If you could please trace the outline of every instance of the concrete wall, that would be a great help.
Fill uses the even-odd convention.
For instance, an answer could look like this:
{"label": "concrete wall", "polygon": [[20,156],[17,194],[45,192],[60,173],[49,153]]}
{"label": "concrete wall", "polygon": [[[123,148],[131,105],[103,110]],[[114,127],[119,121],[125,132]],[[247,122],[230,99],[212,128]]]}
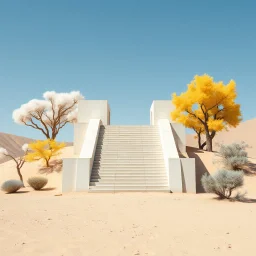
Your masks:
{"label": "concrete wall", "polygon": [[75,191],[76,183],[76,173],[77,159],[73,158],[64,158],[63,160],[62,179],[62,193]]}
{"label": "concrete wall", "polygon": [[90,176],[91,170],[90,166],[91,158],[78,158],[77,161],[76,174],[76,178],[75,191],[87,191],[89,190]]}
{"label": "concrete wall", "polygon": [[[81,149],[80,155],[79,158],[87,158],[91,159],[90,164],[90,169],[92,167],[97,144],[99,132],[100,130],[100,126],[102,123],[100,119],[91,119],[87,128],[85,137],[83,145]],[[90,172],[91,174],[91,169]]]}
{"label": "concrete wall", "polygon": [[103,125],[109,125],[110,123],[110,108],[107,100],[79,100],[78,105],[78,123],[89,123],[90,119],[99,119],[101,120]]}
{"label": "concrete wall", "polygon": [[178,149],[181,153],[185,153],[186,151],[186,131],[185,126],[179,123],[171,123],[171,126],[175,141],[176,145]]}
{"label": "concrete wall", "polygon": [[174,107],[171,101],[172,100],[154,100],[152,104],[150,110],[150,124],[152,125],[156,125],[158,124],[158,120],[162,119],[166,119],[169,120],[169,123],[173,122],[171,119],[170,114],[174,109]]}
{"label": "concrete wall", "polygon": [[[75,132],[76,132],[77,139],[76,150],[80,152],[79,158],[75,158],[63,159],[62,187],[62,192],[81,191],[89,191],[89,185],[92,168],[93,163],[97,144],[98,137],[100,129],[101,121],[100,119],[91,119],[88,124],[84,125],[77,125]],[[81,136],[81,141],[77,141],[80,134]]]}
{"label": "concrete wall", "polygon": [[157,101],[153,101],[153,102],[150,109],[150,124],[153,125],[157,125],[159,120],[164,119],[164,120],[168,120],[171,124],[172,130],[177,147],[180,152],[186,152],[186,131],[185,127],[181,124],[172,121],[171,117],[171,113],[175,108],[171,101],[172,100],[155,100]]}
{"label": "concrete wall", "polygon": [[74,154],[76,155],[80,155],[81,150],[84,142],[86,132],[88,125],[88,123],[75,123],[74,126]]}
{"label": "concrete wall", "polygon": [[[195,163],[195,159],[187,158],[179,158],[178,148],[180,150],[184,149],[184,136],[183,127],[178,125],[173,127],[172,126],[167,119],[159,119],[158,122],[159,131],[163,152],[165,163],[166,170],[168,178],[169,183],[170,191],[174,192],[178,192],[195,193],[196,191],[196,182]],[[176,143],[179,138],[180,142]]]}
{"label": "concrete wall", "polygon": [[182,174],[182,175],[183,193],[196,193],[196,174],[195,163],[195,159],[193,158],[181,158]]}
{"label": "concrete wall", "polygon": [[164,157],[166,170],[169,182],[169,186],[171,191],[174,192],[182,192],[182,186],[181,165],[178,152],[171,127],[168,119],[159,119],[158,121],[158,125],[161,142]]}

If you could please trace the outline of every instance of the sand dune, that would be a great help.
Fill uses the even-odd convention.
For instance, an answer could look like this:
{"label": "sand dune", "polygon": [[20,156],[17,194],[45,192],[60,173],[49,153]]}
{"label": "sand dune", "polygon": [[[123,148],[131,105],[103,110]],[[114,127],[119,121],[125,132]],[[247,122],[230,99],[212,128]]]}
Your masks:
{"label": "sand dune", "polygon": [[[249,120],[241,123],[238,127],[229,129],[229,131],[223,131],[217,134],[215,138],[214,139],[213,146],[217,143],[221,143],[228,144],[235,142],[239,142],[243,141],[247,143],[251,148],[248,148],[248,153],[249,157],[254,158],[256,158],[256,134],[255,136],[256,130],[256,117],[255,119]],[[188,134],[187,137],[187,145],[193,147],[198,147],[196,138],[195,140],[193,134]],[[215,146],[214,147],[214,151],[215,150],[219,149]]]}
{"label": "sand dune", "polygon": [[[35,140],[33,139],[14,135],[0,132],[0,147],[2,147],[6,149],[10,154],[16,158],[24,154],[21,148],[25,143],[29,143]],[[0,164],[10,160],[10,158],[6,157],[2,159],[0,159]],[[66,142],[67,147],[68,146],[70,146],[74,143]]]}
{"label": "sand dune", "polygon": [[[17,157],[18,157],[23,154],[23,152],[21,148],[25,143],[29,143],[33,141],[33,139],[31,139],[24,137],[14,135],[0,132],[0,147],[6,148],[7,150],[12,156]],[[7,158],[0,159],[0,163],[3,163],[10,160],[10,159],[6,157]]]}

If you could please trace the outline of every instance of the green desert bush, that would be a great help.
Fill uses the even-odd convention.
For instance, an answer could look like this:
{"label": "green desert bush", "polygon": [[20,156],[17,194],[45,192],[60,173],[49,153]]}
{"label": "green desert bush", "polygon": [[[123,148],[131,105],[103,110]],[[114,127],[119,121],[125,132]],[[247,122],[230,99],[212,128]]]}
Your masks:
{"label": "green desert bush", "polygon": [[10,180],[6,181],[2,184],[1,189],[2,190],[8,193],[14,193],[18,191],[18,190],[24,186],[22,181],[18,180]]}
{"label": "green desert bush", "polygon": [[240,171],[220,170],[212,176],[205,174],[203,175],[201,180],[203,188],[204,188],[205,192],[210,193],[214,193],[217,195],[222,199],[231,197],[233,191],[238,188],[243,186],[244,180],[244,172]]}
{"label": "green desert bush", "polygon": [[39,190],[43,188],[48,183],[48,179],[44,177],[38,176],[34,177],[32,177],[27,180],[29,181],[27,181],[30,186],[35,190]]}
{"label": "green desert bush", "polygon": [[248,154],[245,149],[249,147],[246,143],[242,142],[240,143],[233,143],[229,145],[219,145],[219,151],[216,155],[218,158],[218,160],[215,159],[215,162],[220,163],[223,167],[224,168],[230,170],[242,170],[245,165],[249,162],[248,159]]}

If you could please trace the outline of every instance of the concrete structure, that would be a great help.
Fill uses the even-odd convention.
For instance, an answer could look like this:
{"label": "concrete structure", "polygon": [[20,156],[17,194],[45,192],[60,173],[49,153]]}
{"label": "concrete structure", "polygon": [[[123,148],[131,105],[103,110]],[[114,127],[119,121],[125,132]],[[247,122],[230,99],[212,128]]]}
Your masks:
{"label": "concrete structure", "polygon": [[76,157],[63,160],[63,175],[62,192],[79,191],[151,191],[186,192],[196,193],[195,160],[187,158],[181,157],[186,151],[186,144],[185,127],[177,123],[173,123],[170,117],[170,113],[174,108],[171,101],[153,101],[150,111],[150,125],[146,126],[114,126],[110,125],[110,109],[107,101],[99,101],[81,100],[78,104],[78,121],[74,126],[74,153]]}

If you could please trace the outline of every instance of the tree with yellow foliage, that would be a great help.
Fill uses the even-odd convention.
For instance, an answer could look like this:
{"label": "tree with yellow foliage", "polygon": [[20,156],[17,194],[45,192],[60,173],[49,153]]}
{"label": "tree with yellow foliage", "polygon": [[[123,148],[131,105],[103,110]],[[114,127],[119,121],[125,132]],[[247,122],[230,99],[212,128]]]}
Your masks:
{"label": "tree with yellow foliage", "polygon": [[31,162],[41,160],[45,161],[44,162],[46,167],[50,167],[50,159],[53,157],[57,156],[61,153],[60,150],[65,147],[65,143],[59,143],[54,140],[49,139],[42,141],[40,140],[33,142],[28,145],[28,147],[30,150],[25,157],[25,159],[27,162]]}
{"label": "tree with yellow foliage", "polygon": [[217,132],[221,131],[230,127],[236,127],[242,120],[241,116],[240,105],[234,102],[237,96],[235,81],[231,80],[226,86],[222,81],[214,82],[213,78],[206,74],[199,76],[197,74],[188,86],[188,90],[180,95],[178,96],[175,92],[172,96],[172,102],[176,109],[170,114],[173,120],[183,124],[187,127],[195,130],[197,134],[198,140],[201,140],[201,134],[205,134],[206,139],[205,143],[197,142],[203,147],[206,143],[207,149],[207,151],[212,151],[212,141]]}
{"label": "tree with yellow foliage", "polygon": [[191,117],[192,118],[187,118],[183,124],[188,128],[193,129],[196,134],[195,139],[199,140],[198,141],[198,145],[199,149],[203,149],[205,147],[206,143],[207,142],[203,142],[202,144],[202,135],[205,134],[205,130],[204,127],[198,119]]}

